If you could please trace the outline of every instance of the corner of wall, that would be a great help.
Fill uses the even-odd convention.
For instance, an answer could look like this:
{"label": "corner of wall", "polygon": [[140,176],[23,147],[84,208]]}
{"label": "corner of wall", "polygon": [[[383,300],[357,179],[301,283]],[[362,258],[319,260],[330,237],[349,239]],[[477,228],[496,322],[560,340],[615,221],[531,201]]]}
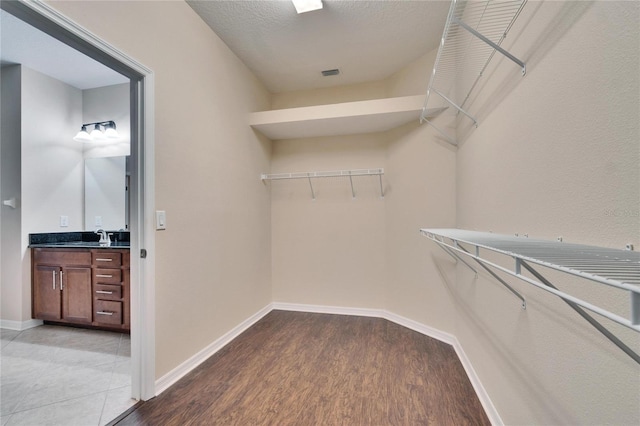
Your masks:
{"label": "corner of wall", "polygon": [[4,204],[0,205],[0,292],[2,321],[19,322],[23,319],[22,289],[21,250],[22,246],[21,231],[21,206],[22,202],[21,191],[21,148],[20,150],[22,116],[21,111],[21,91],[22,67],[18,65],[0,67],[1,86],[0,91],[1,98],[0,103],[0,201],[15,199],[16,208],[12,208]]}

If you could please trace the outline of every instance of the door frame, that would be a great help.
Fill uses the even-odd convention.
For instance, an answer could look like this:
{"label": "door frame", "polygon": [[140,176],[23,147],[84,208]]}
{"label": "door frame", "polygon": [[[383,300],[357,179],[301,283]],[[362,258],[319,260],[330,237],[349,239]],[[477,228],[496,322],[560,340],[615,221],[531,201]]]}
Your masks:
{"label": "door frame", "polygon": [[131,354],[132,398],[146,400],[155,397],[155,237],[153,209],[155,202],[154,143],[154,74],[151,70],[88,31],[47,4],[39,0],[20,0],[16,1],[0,1],[0,8],[49,35],[125,76],[130,79],[131,159],[130,205],[131,257]]}

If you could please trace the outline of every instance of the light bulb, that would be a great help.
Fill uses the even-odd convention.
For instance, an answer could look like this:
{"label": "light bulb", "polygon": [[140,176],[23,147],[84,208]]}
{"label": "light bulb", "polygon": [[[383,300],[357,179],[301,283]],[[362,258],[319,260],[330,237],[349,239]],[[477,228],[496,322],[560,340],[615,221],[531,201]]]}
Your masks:
{"label": "light bulb", "polygon": [[119,136],[118,132],[116,131],[116,127],[114,122],[110,122],[105,125],[105,130],[104,135],[108,138],[118,138]]}
{"label": "light bulb", "polygon": [[100,129],[100,125],[98,124],[97,123],[92,131],[91,130],[90,136],[95,140],[105,139],[105,135],[104,134]]}
{"label": "light bulb", "polygon": [[77,134],[73,139],[80,142],[88,142],[92,141],[92,138],[87,131],[86,126],[82,126],[81,131],[77,133]]}

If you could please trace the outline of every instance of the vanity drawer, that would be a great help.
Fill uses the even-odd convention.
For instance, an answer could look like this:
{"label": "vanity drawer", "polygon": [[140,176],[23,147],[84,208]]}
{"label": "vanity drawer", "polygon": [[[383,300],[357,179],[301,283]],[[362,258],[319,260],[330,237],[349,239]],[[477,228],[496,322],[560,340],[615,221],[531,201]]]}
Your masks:
{"label": "vanity drawer", "polygon": [[93,268],[94,280],[94,284],[117,284],[121,283],[122,279],[122,271],[119,269],[111,269]]}
{"label": "vanity drawer", "polygon": [[96,284],[94,287],[94,297],[100,299],[118,300],[122,298],[122,286],[118,285],[113,285]]}
{"label": "vanity drawer", "polygon": [[114,301],[98,300],[94,300],[94,321],[100,323],[114,325],[121,325],[123,316],[122,313],[122,302]]}
{"label": "vanity drawer", "polygon": [[55,249],[51,250],[43,249],[33,249],[33,259],[34,263],[49,265],[54,265],[58,266],[63,265],[90,265],[91,257],[90,252],[86,250],[65,250]]}
{"label": "vanity drawer", "polygon": [[109,268],[113,267],[118,268],[122,265],[122,252],[114,252],[106,250],[96,250],[92,252],[92,264],[98,267],[105,267]]}

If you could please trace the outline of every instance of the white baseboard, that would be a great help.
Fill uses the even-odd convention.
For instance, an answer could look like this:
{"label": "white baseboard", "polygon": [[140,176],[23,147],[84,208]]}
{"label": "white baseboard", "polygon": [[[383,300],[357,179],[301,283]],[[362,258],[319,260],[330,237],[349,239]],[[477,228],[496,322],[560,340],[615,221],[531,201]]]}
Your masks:
{"label": "white baseboard", "polygon": [[171,371],[159,379],[155,383],[155,394],[159,395],[168,388],[207,359],[217,352],[243,332],[271,311],[272,307],[271,304],[266,306],[200,351]]}
{"label": "white baseboard", "polygon": [[272,310],[279,310],[314,313],[320,313],[342,315],[373,317],[380,317],[383,311],[379,309],[359,308],[346,307],[328,306],[317,305],[299,304],[279,302],[275,302],[271,304]]}
{"label": "white baseboard", "polygon": [[431,327],[410,319],[401,316],[389,311],[383,311],[383,315],[381,317],[397,324],[422,334],[453,346],[457,339],[453,335]]}
{"label": "white baseboard", "polygon": [[492,425],[505,425],[501,418],[489,395],[480,380],[465,352],[455,335],[454,337],[455,341],[453,346],[478,397]]}
{"label": "white baseboard", "polygon": [[299,304],[280,302],[273,302],[249,318],[182,364],[161,378],[156,381],[156,396],[162,392],[223,347],[260,319],[273,310],[277,310],[371,317],[382,318],[430,337],[452,346],[464,368],[467,375],[492,425],[503,425],[502,420],[457,338],[453,335],[382,309],[354,308],[346,307]]}
{"label": "white baseboard", "polygon": [[5,329],[17,331],[22,331],[39,326],[43,324],[42,320],[31,319],[26,321],[18,321],[0,319],[0,328]]}

